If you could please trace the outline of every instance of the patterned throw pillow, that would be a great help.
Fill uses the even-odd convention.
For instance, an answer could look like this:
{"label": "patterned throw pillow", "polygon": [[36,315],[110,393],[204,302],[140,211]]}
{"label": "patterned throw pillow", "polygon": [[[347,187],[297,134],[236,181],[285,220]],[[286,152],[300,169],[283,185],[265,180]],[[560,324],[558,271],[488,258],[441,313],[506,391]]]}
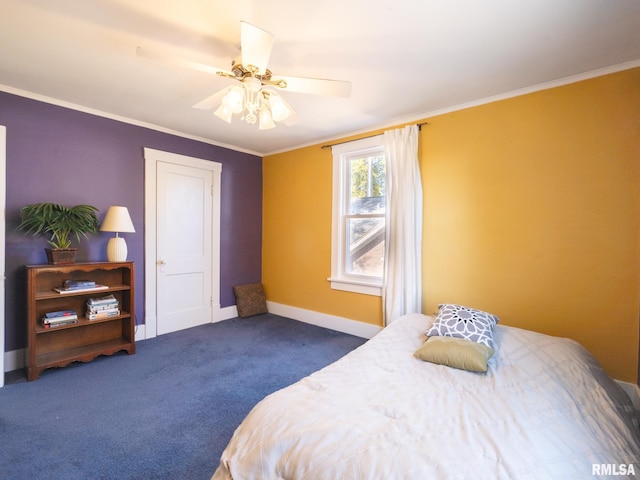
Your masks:
{"label": "patterned throw pillow", "polygon": [[439,310],[433,324],[425,333],[426,337],[437,336],[442,336],[466,339],[478,343],[485,345],[494,350],[493,337],[493,330],[499,320],[495,315],[479,310],[464,306],[452,304],[443,304],[439,306]]}

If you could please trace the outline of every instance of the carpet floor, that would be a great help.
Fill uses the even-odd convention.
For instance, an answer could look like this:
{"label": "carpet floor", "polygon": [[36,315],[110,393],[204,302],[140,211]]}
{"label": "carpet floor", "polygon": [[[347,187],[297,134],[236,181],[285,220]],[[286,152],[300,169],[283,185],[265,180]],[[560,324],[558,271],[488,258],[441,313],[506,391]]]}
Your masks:
{"label": "carpet floor", "polygon": [[0,479],[22,480],[127,479],[146,480],[173,479],[207,480],[218,465],[219,457],[235,429],[253,406],[267,395],[333,362],[363,343],[364,339],[270,314],[255,317],[233,319],[197,327],[138,342],[136,355],[119,354],[109,357],[100,357],[89,363],[74,363],[62,369],[50,369],[43,372],[37,381],[27,382],[24,376],[13,377],[10,383],[0,390]]}

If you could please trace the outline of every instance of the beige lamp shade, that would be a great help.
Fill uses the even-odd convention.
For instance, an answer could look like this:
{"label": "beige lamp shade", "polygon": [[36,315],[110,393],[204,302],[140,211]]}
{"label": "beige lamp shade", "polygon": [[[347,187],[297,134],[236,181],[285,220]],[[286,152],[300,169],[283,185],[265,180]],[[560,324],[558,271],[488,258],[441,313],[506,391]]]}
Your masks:
{"label": "beige lamp shade", "polygon": [[100,227],[100,231],[115,232],[134,233],[135,231],[132,221],[127,208],[122,206],[110,206]]}
{"label": "beige lamp shade", "polygon": [[120,206],[110,206],[100,227],[100,231],[112,232],[116,233],[115,237],[111,238],[107,245],[107,258],[109,262],[122,262],[126,261],[128,250],[124,238],[118,236],[118,232],[130,233],[134,233],[135,231],[131,218],[126,207]]}

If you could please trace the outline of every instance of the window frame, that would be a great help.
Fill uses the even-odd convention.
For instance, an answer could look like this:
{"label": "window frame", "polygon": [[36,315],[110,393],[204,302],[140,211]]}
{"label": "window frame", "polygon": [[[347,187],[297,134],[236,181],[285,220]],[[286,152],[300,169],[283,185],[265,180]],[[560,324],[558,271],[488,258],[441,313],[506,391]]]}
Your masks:
{"label": "window frame", "polygon": [[347,218],[353,218],[353,215],[344,211],[346,199],[350,199],[349,166],[349,159],[358,155],[385,154],[382,134],[376,136],[332,146],[333,160],[332,218],[331,271],[330,283],[332,289],[377,296],[382,296],[383,278],[366,275],[351,274],[346,272],[347,244]]}

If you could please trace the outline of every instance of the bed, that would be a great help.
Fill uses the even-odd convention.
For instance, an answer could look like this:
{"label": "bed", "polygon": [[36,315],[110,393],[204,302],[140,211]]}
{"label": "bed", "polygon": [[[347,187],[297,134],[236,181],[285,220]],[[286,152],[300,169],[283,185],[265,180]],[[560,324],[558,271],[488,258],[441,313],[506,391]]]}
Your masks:
{"label": "bed", "polygon": [[213,475],[212,480],[288,479],[332,480],[341,479],[545,479],[583,479],[622,473],[640,476],[640,444],[637,418],[628,396],[603,370],[600,365],[578,342],[497,324],[492,331],[494,353],[486,363],[487,372],[476,372],[420,360],[413,355],[425,343],[425,331],[433,327],[434,317],[413,313],[395,321],[368,342],[336,362],[290,386],[273,393],[257,404],[235,431]]}

